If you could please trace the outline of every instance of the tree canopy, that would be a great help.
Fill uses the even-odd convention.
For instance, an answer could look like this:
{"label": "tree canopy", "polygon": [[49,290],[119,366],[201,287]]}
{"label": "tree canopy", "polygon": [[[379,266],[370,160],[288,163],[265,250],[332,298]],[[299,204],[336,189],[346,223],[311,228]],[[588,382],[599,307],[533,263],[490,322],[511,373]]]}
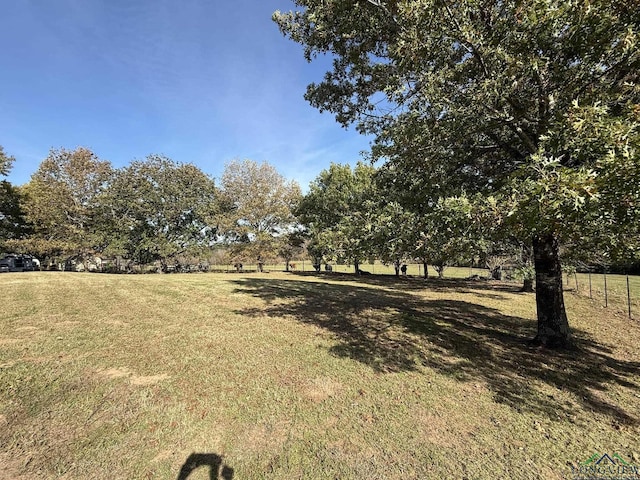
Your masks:
{"label": "tree canopy", "polygon": [[0,176],[7,176],[11,170],[12,165],[15,160],[15,158],[6,154],[3,147],[0,145]]}
{"label": "tree canopy", "polygon": [[[4,244],[6,240],[13,240],[21,238],[28,230],[24,216],[23,205],[24,199],[20,189],[3,178],[0,182],[0,245]],[[15,159],[5,153],[3,147],[0,145],[0,177],[8,175]]]}
{"label": "tree canopy", "polygon": [[221,194],[226,213],[222,218],[223,233],[228,241],[235,242],[236,256],[249,260],[265,259],[276,255],[279,244],[278,238],[291,232],[297,226],[293,212],[301,198],[300,186],[295,182],[288,181],[271,165],[265,162],[259,163],[252,160],[236,160],[226,164],[221,180]]}
{"label": "tree canopy", "polygon": [[[434,196],[433,191],[453,195],[475,192],[494,195],[529,235],[535,254],[538,318],[537,343],[552,345],[569,343],[570,334],[562,297],[561,272],[558,253],[560,243],[580,234],[586,216],[591,229],[619,234],[619,243],[627,243],[625,229],[638,221],[638,188],[631,192],[625,179],[638,179],[638,149],[640,50],[638,46],[639,10],[627,2],[593,2],[548,0],[520,1],[378,0],[294,0],[299,10],[273,15],[283,34],[303,45],[307,61],[321,54],[332,54],[333,66],[320,83],[310,84],[305,97],[318,109],[333,112],[341,125],[355,124],[361,132],[375,135],[371,157],[387,161],[398,175],[415,180],[426,196]],[[612,171],[623,175],[623,180],[614,181]]]}
{"label": "tree canopy", "polygon": [[105,248],[112,253],[122,255],[139,263],[160,262],[162,269],[166,271],[169,260],[190,250],[212,245],[218,232],[216,216],[219,212],[218,193],[213,180],[194,165],[178,163],[159,155],[150,155],[144,160],[135,161],[116,173],[109,188],[100,199]]}
{"label": "tree canopy", "polygon": [[353,263],[357,274],[360,262],[373,256],[374,247],[373,243],[379,197],[376,193],[374,178],[374,168],[360,162],[353,170],[349,165],[331,164],[328,170],[323,170],[311,184],[309,193],[305,196],[297,211],[299,218],[309,229],[313,237],[313,249],[318,255],[317,261],[335,259]]}
{"label": "tree canopy", "polygon": [[99,237],[95,214],[98,196],[107,188],[113,171],[110,163],[99,159],[92,151],[82,147],[72,151],[64,149],[52,150],[24,187],[25,200],[24,204],[25,216],[34,233],[17,244],[18,249],[45,257],[63,253],[68,254],[82,254],[98,250]]}
{"label": "tree canopy", "polygon": [[[90,149],[81,148],[52,150],[25,186],[15,187],[5,180],[0,181],[0,243],[9,250],[39,256],[48,266],[83,264],[90,269],[95,256],[115,260],[115,268],[142,266],[169,271],[188,263],[201,269],[225,246],[225,256],[264,261],[280,256],[287,262],[301,255],[306,240],[293,213],[302,195],[297,183],[288,181],[271,165],[248,160],[231,162],[224,171],[221,189],[216,186],[214,179],[192,164],[176,162],[161,155],[150,155],[143,160],[135,160],[115,170],[108,161],[100,160]],[[8,172],[13,159],[2,152],[2,176]]]}

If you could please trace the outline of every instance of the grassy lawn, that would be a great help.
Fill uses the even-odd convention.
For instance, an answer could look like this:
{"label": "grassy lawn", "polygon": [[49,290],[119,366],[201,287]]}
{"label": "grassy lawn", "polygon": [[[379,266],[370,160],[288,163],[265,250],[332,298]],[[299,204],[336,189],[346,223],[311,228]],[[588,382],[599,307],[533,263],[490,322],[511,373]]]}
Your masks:
{"label": "grassy lawn", "polygon": [[517,293],[517,286],[458,280],[428,281],[371,276],[358,279],[347,275],[233,274],[118,275],[36,272],[1,275],[2,311],[0,322],[0,479],[184,479],[196,465],[188,480],[209,478],[209,465],[222,472],[220,478],[403,479],[549,479],[572,478],[571,469],[596,454],[616,454],[640,468],[640,323],[583,296],[566,293],[566,304],[579,348],[570,352],[546,352],[525,345],[535,332],[534,295]]}

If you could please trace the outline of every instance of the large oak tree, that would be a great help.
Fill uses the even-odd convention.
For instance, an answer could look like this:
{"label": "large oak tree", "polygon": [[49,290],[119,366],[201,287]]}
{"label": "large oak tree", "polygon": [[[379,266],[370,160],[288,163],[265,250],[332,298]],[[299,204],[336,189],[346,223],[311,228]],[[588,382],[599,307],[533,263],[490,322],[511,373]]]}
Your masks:
{"label": "large oak tree", "polygon": [[117,171],[109,187],[100,198],[100,211],[105,248],[108,253],[121,255],[137,263],[143,264],[158,261],[163,271],[168,270],[169,262],[178,256],[201,248],[208,247],[213,243],[217,235],[218,193],[213,180],[194,165],[179,163],[160,155],[150,155],[144,160],[137,160]]}
{"label": "large oak tree", "polygon": [[[490,193],[511,206],[508,215],[525,226],[534,249],[538,324],[536,343],[562,346],[570,342],[570,331],[563,301],[559,244],[582,231],[585,219],[622,236],[638,217],[639,192],[628,183],[638,178],[638,146],[640,50],[638,46],[640,11],[632,2],[565,0],[294,0],[299,10],[273,14],[283,34],[303,45],[306,60],[328,53],[333,59],[333,67],[320,83],[309,85],[306,97],[317,108],[335,113],[337,120],[345,126],[355,123],[360,131],[375,135],[373,157],[386,159],[402,177],[418,178],[424,189],[439,189],[452,196],[464,191]],[[615,181],[611,172],[619,172],[623,179]]]}
{"label": "large oak tree", "polygon": [[42,257],[72,256],[76,255],[83,256],[100,252],[100,223],[96,216],[97,199],[108,186],[113,172],[110,162],[101,160],[89,149],[80,147],[74,150],[59,149],[51,151],[23,189],[25,195],[24,204],[26,218],[32,229],[32,234],[26,238],[12,243],[16,249]]}
{"label": "large oak tree", "polygon": [[224,238],[232,244],[233,254],[237,260],[252,261],[263,261],[276,255],[282,239],[297,228],[297,222],[293,213],[301,197],[300,186],[294,181],[288,181],[271,165],[265,162],[261,163],[248,160],[234,160],[226,165],[221,178],[221,196],[225,211],[221,223]]}

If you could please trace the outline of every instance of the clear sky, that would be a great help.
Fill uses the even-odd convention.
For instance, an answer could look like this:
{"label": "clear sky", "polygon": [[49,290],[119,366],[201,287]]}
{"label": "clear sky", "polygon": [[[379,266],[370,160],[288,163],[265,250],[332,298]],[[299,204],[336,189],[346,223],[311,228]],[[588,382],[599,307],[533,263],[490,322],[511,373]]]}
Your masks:
{"label": "clear sky", "polygon": [[26,183],[51,148],[87,147],[118,168],[152,153],[164,154],[176,161],[194,163],[207,173],[219,178],[226,162],[236,158],[270,162],[286,177],[297,180],[303,188],[332,162],[354,164],[369,142],[354,131],[341,128],[330,113],[321,114],[302,99],[307,83],[320,80],[330,64],[328,58],[307,64],[300,46],[282,36],[270,16],[276,10],[293,10],[294,4],[286,0],[23,0],[2,2],[2,24],[0,42],[0,143],[8,154],[16,158],[9,180],[16,185]]}

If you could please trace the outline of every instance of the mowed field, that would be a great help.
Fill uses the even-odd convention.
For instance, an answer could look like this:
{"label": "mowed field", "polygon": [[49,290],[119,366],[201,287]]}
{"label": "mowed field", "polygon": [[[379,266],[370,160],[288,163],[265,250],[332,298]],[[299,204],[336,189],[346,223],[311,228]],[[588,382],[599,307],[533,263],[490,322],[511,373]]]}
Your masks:
{"label": "mowed field", "polygon": [[535,334],[535,296],[517,292],[518,285],[468,281],[366,276],[269,273],[233,274],[112,275],[53,272],[0,274],[0,479],[237,479],[536,479],[574,478],[572,471],[596,454],[618,455],[631,466],[640,466],[640,323],[587,297],[566,292],[565,299],[578,348],[568,352],[554,352],[528,347],[526,341]]}

